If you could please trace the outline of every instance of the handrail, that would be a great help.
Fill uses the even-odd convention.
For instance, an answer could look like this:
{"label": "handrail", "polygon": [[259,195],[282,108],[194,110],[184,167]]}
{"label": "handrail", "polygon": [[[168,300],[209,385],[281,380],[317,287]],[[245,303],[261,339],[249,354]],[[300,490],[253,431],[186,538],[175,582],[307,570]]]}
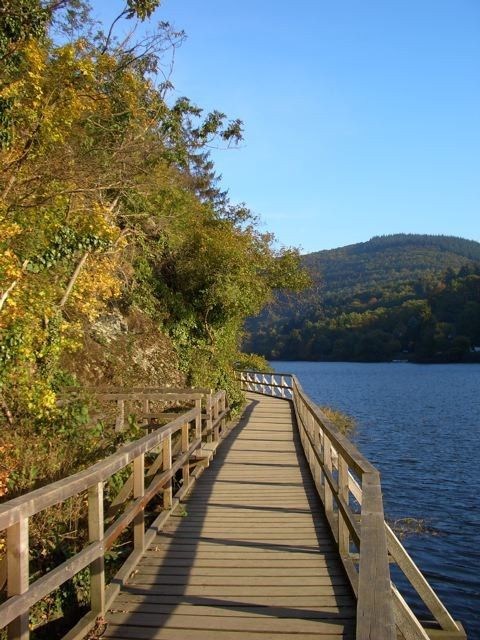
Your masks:
{"label": "handrail", "polygon": [[452,638],[466,638],[462,625],[453,619],[384,519],[382,492],[379,472],[336,427],[304,391],[295,375],[253,371],[236,371],[236,377],[243,390],[285,399],[292,402],[304,452],[343,564],[357,600],[357,640],[395,640],[397,628],[406,638],[414,640],[427,640],[429,635],[391,580],[389,566],[392,561],[397,564],[434,617],[441,630],[448,632]]}
{"label": "handrail", "polygon": [[[86,567],[90,567],[90,591],[91,611],[64,637],[69,640],[82,637],[94,626],[96,618],[104,613],[113,600],[122,583],[134,568],[144,551],[206,465],[226,433],[226,420],[229,410],[225,391],[200,393],[196,390],[188,390],[189,399],[195,400],[195,407],[181,414],[166,425],[120,448],[116,453],[78,473],[9,501],[0,506],[0,530],[6,529],[7,547],[7,599],[0,607],[0,629],[8,626],[8,640],[29,640],[29,608]],[[29,518],[50,507],[87,491],[88,497],[88,529],[89,545],[31,584],[29,578]],[[105,583],[104,555],[133,521],[133,552],[107,587]],[[111,510],[104,515],[103,483],[128,464],[133,464],[133,471],[110,506],[119,507],[127,503],[126,508],[110,522]],[[163,511],[145,531],[144,513],[147,504],[160,493],[163,499]],[[173,496],[172,479],[180,470],[182,474],[182,486]],[[158,390],[143,389],[142,397],[147,400],[155,399]],[[147,453],[155,454],[155,458],[147,469],[146,458]],[[205,403],[205,413],[202,412],[202,397]],[[133,501],[127,502],[133,489]],[[179,436],[173,447],[174,436]],[[106,517],[109,526],[105,530]]]}
{"label": "handrail", "polygon": [[[105,402],[112,401],[116,403],[115,431],[120,432],[125,429],[126,414],[133,403],[140,403],[140,412],[135,412],[146,418],[153,417],[150,413],[151,402],[161,402],[165,403],[178,402],[182,403],[203,399],[205,404],[208,405],[208,397],[212,395],[211,389],[203,388],[150,387],[100,387],[96,388],[90,387],[79,388],[75,387],[67,387],[65,391],[67,395],[59,401],[59,405],[71,402],[79,394],[90,393],[95,399]],[[156,418],[161,418],[163,414],[159,412]]]}

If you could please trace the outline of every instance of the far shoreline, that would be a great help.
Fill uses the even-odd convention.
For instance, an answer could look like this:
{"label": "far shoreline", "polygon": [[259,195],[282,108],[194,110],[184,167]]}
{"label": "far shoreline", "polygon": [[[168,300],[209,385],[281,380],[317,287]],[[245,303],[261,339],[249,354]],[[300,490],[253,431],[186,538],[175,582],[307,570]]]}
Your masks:
{"label": "far shoreline", "polygon": [[459,361],[437,360],[372,360],[322,360],[292,359],[266,360],[270,363],[273,364],[277,362],[288,363],[286,362],[297,363],[310,363],[314,364],[319,363],[358,364],[398,364],[419,365],[423,366],[432,365],[471,365],[480,364],[480,357],[474,360]]}

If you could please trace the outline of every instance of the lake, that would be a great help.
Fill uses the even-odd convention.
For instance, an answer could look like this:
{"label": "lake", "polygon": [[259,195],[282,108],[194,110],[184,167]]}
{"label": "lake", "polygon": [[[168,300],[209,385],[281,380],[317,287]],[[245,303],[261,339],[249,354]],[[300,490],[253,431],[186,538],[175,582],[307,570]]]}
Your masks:
{"label": "lake", "polygon": [[480,365],[417,365],[405,363],[271,362],[275,370],[295,374],[308,395],[319,405],[327,405],[352,415],[357,423],[353,439],[360,450],[381,472],[386,518],[390,521],[408,517],[424,519],[428,533],[409,535],[401,540],[453,616],[464,624],[470,640],[480,638]]}

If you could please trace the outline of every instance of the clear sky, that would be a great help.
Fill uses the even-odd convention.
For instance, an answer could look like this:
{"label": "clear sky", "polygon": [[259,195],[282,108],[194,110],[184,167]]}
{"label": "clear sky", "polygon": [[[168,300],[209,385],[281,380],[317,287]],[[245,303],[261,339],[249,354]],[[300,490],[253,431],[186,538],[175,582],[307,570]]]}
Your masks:
{"label": "clear sky", "polygon": [[[244,202],[263,218],[265,228],[274,232],[282,244],[299,246],[306,252],[364,241],[375,235],[399,232],[452,234],[480,240],[480,0],[164,0],[153,20],[167,20],[187,32],[188,39],[177,53],[173,81],[177,96],[186,95],[206,110],[215,108],[244,121],[245,141],[238,150],[216,151],[213,157],[234,202]],[[93,0],[94,14],[105,21],[123,5],[117,0]]]}

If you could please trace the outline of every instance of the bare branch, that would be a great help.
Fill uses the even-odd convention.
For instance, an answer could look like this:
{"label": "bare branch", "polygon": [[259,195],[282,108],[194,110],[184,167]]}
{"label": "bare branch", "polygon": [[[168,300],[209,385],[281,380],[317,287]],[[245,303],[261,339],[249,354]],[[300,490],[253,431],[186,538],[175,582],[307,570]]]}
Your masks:
{"label": "bare branch", "polygon": [[0,408],[8,423],[12,428],[14,426],[14,422],[13,415],[10,409],[3,396],[4,395],[0,393]]}
{"label": "bare branch", "polygon": [[84,253],[76,267],[74,272],[71,277],[66,289],[59,306],[61,310],[65,305],[69,297],[77,279],[88,257],[89,253],[88,251]]}

